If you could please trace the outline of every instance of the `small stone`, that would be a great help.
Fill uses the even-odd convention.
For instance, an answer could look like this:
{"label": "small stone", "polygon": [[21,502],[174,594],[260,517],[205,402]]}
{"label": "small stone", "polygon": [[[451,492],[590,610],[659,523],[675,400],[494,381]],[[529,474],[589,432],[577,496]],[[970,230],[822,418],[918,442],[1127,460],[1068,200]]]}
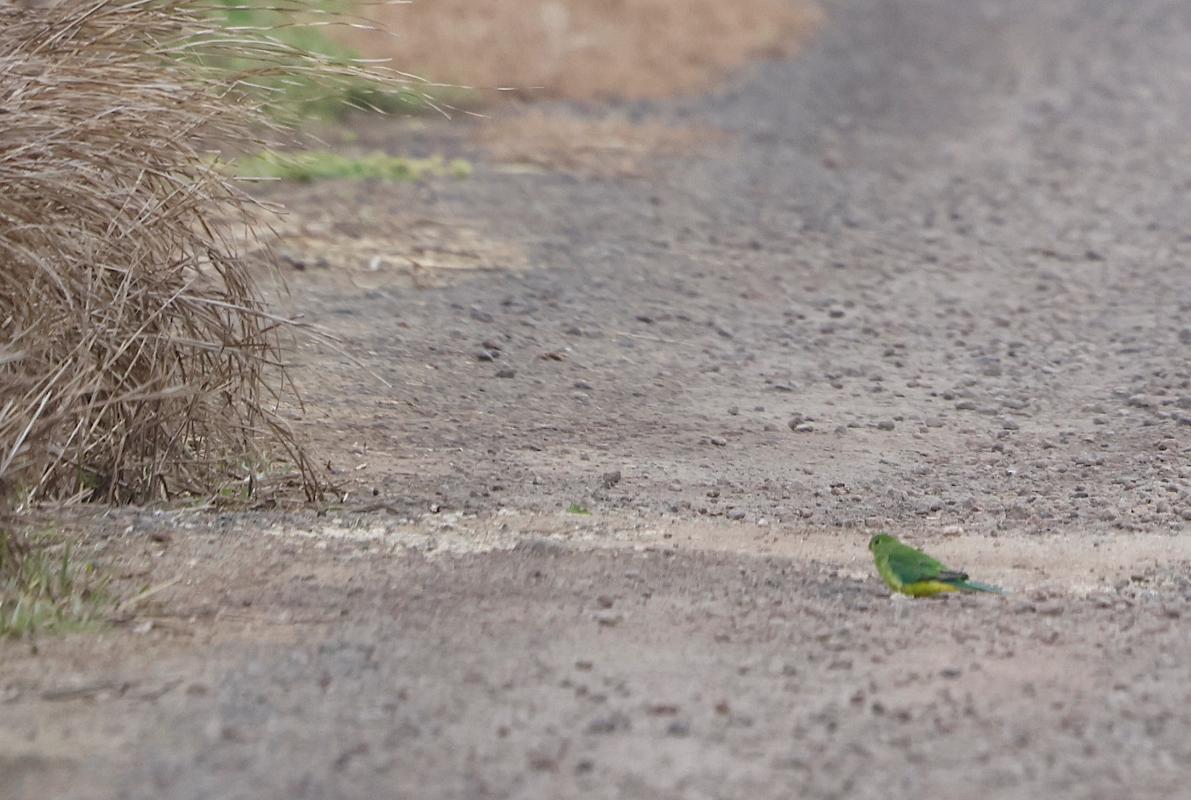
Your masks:
{"label": "small stone", "polygon": [[503,379],[510,379],[514,378],[516,374],[515,370],[508,368],[501,368],[495,375],[496,378]]}
{"label": "small stone", "polygon": [[601,477],[601,482],[605,488],[610,488],[618,484],[622,479],[622,474],[620,470],[612,470],[614,471],[605,472]]}
{"label": "small stone", "polygon": [[1001,426],[1003,430],[1016,431],[1020,429],[1020,425],[1014,420],[1005,418],[1001,420]]}
{"label": "small stone", "polygon": [[624,714],[620,712],[615,712],[607,716],[595,719],[590,722],[587,727],[587,732],[591,734],[608,734],[613,733],[619,730],[626,730],[631,727],[631,720]]}
{"label": "small stone", "polygon": [[490,350],[482,350],[475,354],[476,360],[482,362],[491,362],[499,358],[499,352]]}
{"label": "small stone", "polygon": [[739,521],[744,519],[746,515],[744,510],[737,508],[735,508],[728,511],[726,515],[729,520]]}
{"label": "small stone", "polygon": [[884,431],[891,431],[895,429],[895,422],[891,420],[882,420],[877,423],[877,429]]}
{"label": "small stone", "polygon": [[610,610],[604,610],[594,614],[593,619],[600,625],[606,627],[613,627],[619,624],[623,619],[622,615]]}
{"label": "small stone", "polygon": [[297,271],[305,271],[307,267],[306,262],[299,256],[283,251],[277,254],[279,260]]}
{"label": "small stone", "polygon": [[734,405],[727,408],[727,414],[731,416],[738,416],[740,408]]}
{"label": "small stone", "polygon": [[962,400],[956,403],[955,408],[958,410],[974,410],[977,408],[977,404],[971,400]]}
{"label": "small stone", "polygon": [[666,727],[666,735],[673,737],[685,737],[689,735],[690,731],[690,727],[689,723],[683,720],[674,720]]}
{"label": "small stone", "polygon": [[791,428],[795,433],[809,433],[815,430],[813,425],[809,422],[801,422]]}
{"label": "small stone", "polygon": [[593,391],[593,386],[589,383],[580,379],[573,384],[574,388],[581,391]]}

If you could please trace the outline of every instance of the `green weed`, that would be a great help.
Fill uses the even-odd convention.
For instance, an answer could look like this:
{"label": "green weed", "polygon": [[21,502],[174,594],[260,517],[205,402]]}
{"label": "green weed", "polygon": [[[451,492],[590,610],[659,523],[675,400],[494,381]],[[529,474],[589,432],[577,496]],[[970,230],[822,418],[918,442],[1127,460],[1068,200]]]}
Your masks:
{"label": "green weed", "polygon": [[28,536],[0,530],[0,637],[18,637],[46,631],[67,631],[94,628],[102,623],[102,611],[110,602],[106,589],[106,581],[98,576],[92,563],[79,561],[74,555],[70,546],[49,533]]}
{"label": "green weed", "polygon": [[316,181],[337,179],[360,180],[414,181],[429,177],[465,177],[471,174],[470,163],[460,160],[448,161],[440,157],[417,159],[394,156],[378,152],[360,156],[352,156],[329,151],[278,152],[269,150],[252,157],[235,161],[232,166],[237,175],[247,178],[276,178],[307,183]]}
{"label": "green weed", "polygon": [[[258,76],[253,82],[267,95],[269,108],[276,116],[336,120],[352,109],[411,114],[425,113],[451,106],[453,101],[466,102],[472,93],[452,87],[435,87],[434,95],[420,90],[412,78],[410,88],[386,88],[365,78],[333,77],[316,72],[308,76],[290,71],[272,78]],[[359,63],[359,54],[326,34],[329,26],[295,20],[295,8],[282,4],[278,7],[252,5],[253,0],[220,0],[213,12],[220,16],[232,33],[250,40],[266,40],[292,50],[296,63],[300,54],[310,54],[336,64]],[[344,3],[323,0],[307,4],[316,19],[324,23],[343,24]],[[255,62],[249,58],[231,58],[214,65],[232,72],[252,67]],[[269,48],[275,59],[279,54],[275,49]]]}

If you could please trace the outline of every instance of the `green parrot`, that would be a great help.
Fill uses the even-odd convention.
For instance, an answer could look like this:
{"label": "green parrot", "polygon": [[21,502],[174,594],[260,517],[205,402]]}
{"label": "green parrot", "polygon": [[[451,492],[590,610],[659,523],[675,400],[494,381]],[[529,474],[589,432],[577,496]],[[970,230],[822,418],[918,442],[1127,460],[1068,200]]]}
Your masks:
{"label": "green parrot", "polygon": [[895,536],[879,534],[870,538],[869,547],[874,556],[877,571],[890,589],[914,597],[930,597],[938,594],[961,591],[1003,593],[999,587],[968,580],[968,574],[949,569],[935,559],[920,551],[903,544]]}

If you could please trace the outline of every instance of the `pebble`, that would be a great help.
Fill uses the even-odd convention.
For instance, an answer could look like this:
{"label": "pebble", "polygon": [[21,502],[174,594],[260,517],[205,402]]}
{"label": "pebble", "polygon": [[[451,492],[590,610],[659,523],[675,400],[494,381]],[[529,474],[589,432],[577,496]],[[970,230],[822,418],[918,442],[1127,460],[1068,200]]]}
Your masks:
{"label": "pebble", "polygon": [[882,420],[877,423],[877,429],[885,431],[891,431],[895,429],[895,422],[891,420]]}
{"label": "pebble", "polygon": [[488,350],[482,350],[475,354],[476,360],[482,362],[491,362],[499,358],[500,354],[498,351]]}
{"label": "pebble", "polygon": [[685,737],[689,735],[690,731],[690,726],[688,722],[681,720],[674,720],[666,727],[666,735],[674,737]]}
{"label": "pebble", "polygon": [[607,627],[613,627],[619,624],[623,619],[623,615],[610,610],[603,610],[593,614],[593,618],[599,625]]}
{"label": "pebble", "polygon": [[720,437],[710,437],[708,441],[712,445],[721,447],[726,446],[727,442],[726,438]]}
{"label": "pebble", "polygon": [[809,433],[815,430],[813,425],[808,422],[801,422],[792,426],[792,430],[797,433]]}
{"label": "pebble", "polygon": [[613,733],[619,730],[626,730],[631,727],[631,720],[624,714],[620,712],[615,712],[607,716],[595,719],[590,722],[587,727],[587,732],[593,734],[608,734]]}
{"label": "pebble", "polygon": [[508,368],[503,368],[496,373],[496,378],[503,379],[510,379],[514,378],[516,374],[515,370]]}
{"label": "pebble", "polygon": [[744,509],[734,508],[727,512],[726,517],[731,520],[739,521],[744,519],[746,515]]}
{"label": "pebble", "polygon": [[1001,422],[1001,427],[1005,430],[1016,431],[1020,429],[1020,425],[1015,421],[1011,419],[1002,419]]}

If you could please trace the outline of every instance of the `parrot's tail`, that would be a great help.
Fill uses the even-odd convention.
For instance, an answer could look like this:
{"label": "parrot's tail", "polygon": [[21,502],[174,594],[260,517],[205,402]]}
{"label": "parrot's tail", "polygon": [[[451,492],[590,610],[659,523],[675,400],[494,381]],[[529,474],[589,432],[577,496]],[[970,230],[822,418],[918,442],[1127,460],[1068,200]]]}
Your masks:
{"label": "parrot's tail", "polygon": [[1002,588],[988,584],[967,580],[955,584],[956,587],[962,590],[979,592],[983,592],[1001,594],[1006,593]]}

